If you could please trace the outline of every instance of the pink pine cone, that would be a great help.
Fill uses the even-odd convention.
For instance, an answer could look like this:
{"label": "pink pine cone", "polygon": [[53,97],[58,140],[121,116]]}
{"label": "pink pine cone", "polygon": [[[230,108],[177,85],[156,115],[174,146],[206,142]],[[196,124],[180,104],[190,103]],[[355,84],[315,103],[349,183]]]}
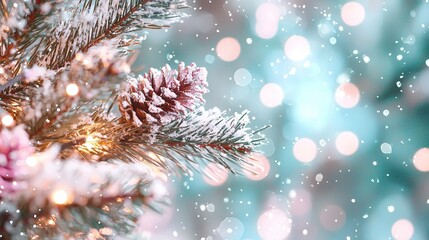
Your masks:
{"label": "pink pine cone", "polygon": [[172,70],[168,64],[160,70],[151,68],[148,73],[138,77],[129,79],[126,90],[121,93],[118,98],[120,111],[126,120],[139,126],[145,123],[153,125],[163,125],[182,117],[186,111],[191,110],[204,103],[203,94],[208,92],[207,88],[207,72],[205,68],[197,67],[195,63],[185,67],[185,63],[181,62],[178,67],[178,70]]}
{"label": "pink pine cone", "polygon": [[20,171],[16,165],[19,161],[23,161],[31,155],[33,154],[34,150],[30,142],[28,135],[24,130],[23,126],[18,126],[11,130],[5,129],[0,130],[0,186],[2,186],[0,189],[0,200],[2,195],[10,193],[14,191],[16,186],[12,183],[18,179],[16,178],[20,175]]}

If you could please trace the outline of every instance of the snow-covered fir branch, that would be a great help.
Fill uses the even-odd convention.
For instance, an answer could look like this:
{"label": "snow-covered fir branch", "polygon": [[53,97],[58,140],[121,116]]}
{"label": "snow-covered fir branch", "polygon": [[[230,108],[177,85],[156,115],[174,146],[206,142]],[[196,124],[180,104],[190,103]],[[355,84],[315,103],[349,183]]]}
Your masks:
{"label": "snow-covered fir branch", "polygon": [[134,32],[147,28],[163,28],[187,15],[177,10],[187,7],[186,1],[180,0],[109,0],[105,1],[81,0],[58,1],[48,0],[35,0],[29,1],[15,0],[6,3],[2,0],[0,15],[0,65],[1,84],[7,82],[8,77],[14,77],[25,67],[30,67],[37,65],[56,70],[63,67],[80,52],[86,52],[90,48],[106,40],[114,39],[117,46],[123,48],[126,52],[129,47],[139,45],[145,36]]}
{"label": "snow-covered fir branch", "polygon": [[84,0],[74,0],[74,3],[70,4],[63,13],[62,19],[54,21],[54,30],[46,40],[46,45],[39,50],[36,60],[30,64],[37,64],[46,66],[51,69],[57,69],[62,67],[69,61],[74,58],[75,54],[79,52],[85,52],[91,47],[98,44],[104,40],[115,39],[118,47],[130,47],[141,43],[144,38],[134,33],[145,28],[160,28],[178,20],[186,14],[176,11],[187,6],[185,1],[179,0],[125,0],[121,1],[115,0],[100,1]]}
{"label": "snow-covered fir branch", "polygon": [[34,61],[35,55],[44,44],[46,37],[52,30],[52,24],[53,20],[64,6],[64,1],[60,0],[35,0],[27,1],[17,0],[5,1],[3,0],[1,5],[0,30],[1,47],[0,50],[0,72],[4,73],[0,75],[0,83],[5,84],[9,77],[14,77],[21,72],[22,68],[29,65],[28,61]]}
{"label": "snow-covered fir branch", "polygon": [[118,58],[118,51],[108,41],[91,48],[85,53],[78,53],[75,58],[68,67],[55,71],[46,69],[45,67],[35,66],[29,69],[24,70],[22,80],[23,84],[11,86],[0,94],[2,100],[0,104],[4,109],[12,113],[17,123],[21,122],[26,123],[30,135],[34,136],[60,120],[62,115],[66,114],[70,109],[78,105],[82,105],[90,108],[92,104],[83,104],[88,103],[95,98],[100,99],[109,97],[114,89],[112,78],[116,77],[116,83],[129,72],[129,67],[125,58]]}
{"label": "snow-covered fir branch", "polygon": [[184,0],[29,0],[0,1],[0,115],[2,119],[0,127],[0,237],[19,239],[72,238],[85,238],[102,239],[129,233],[137,227],[140,215],[164,196],[164,190],[154,173],[187,172],[203,169],[209,163],[220,164],[233,173],[240,173],[244,169],[252,170],[252,154],[264,139],[256,132],[247,127],[249,120],[246,112],[229,117],[219,109],[203,110],[204,96],[208,89],[206,68],[180,63],[176,71],[167,65],[159,70],[152,68],[145,74],[136,76],[130,72],[127,53],[143,40],[140,30],[147,28],[163,28],[187,15],[179,10],[188,6]]}
{"label": "snow-covered fir branch", "polygon": [[[125,164],[121,162],[101,163],[83,163],[77,159],[58,160],[59,146],[54,146],[44,152],[34,153],[27,136],[21,125],[10,131],[3,129],[0,133],[1,156],[3,160],[0,164],[0,182],[10,183],[8,187],[0,190],[0,212],[2,235],[4,230],[13,235],[31,238],[35,236],[42,238],[67,237],[83,237],[95,229],[103,229],[103,231],[109,231],[109,235],[126,234],[132,231],[136,226],[139,217],[150,208],[157,210],[165,200],[164,196],[166,192],[160,177],[155,176],[151,169],[141,164]],[[117,224],[118,220],[122,224]]]}
{"label": "snow-covered fir branch", "polygon": [[249,156],[257,146],[264,142],[264,138],[258,133],[266,128],[253,131],[247,127],[248,119],[246,112],[229,117],[225,116],[225,112],[215,109],[208,110],[200,109],[190,113],[186,116],[162,127],[154,129],[150,126],[136,126],[123,121],[122,117],[115,117],[101,106],[86,116],[84,112],[77,112],[53,131],[47,133],[37,140],[41,143],[42,150],[49,143],[54,141],[63,144],[63,159],[77,154],[88,160],[94,159],[98,161],[104,161],[110,159],[119,159],[125,162],[141,162],[168,172],[200,170],[208,163],[217,163],[222,165],[232,173],[241,173],[242,168],[246,169],[252,162]]}

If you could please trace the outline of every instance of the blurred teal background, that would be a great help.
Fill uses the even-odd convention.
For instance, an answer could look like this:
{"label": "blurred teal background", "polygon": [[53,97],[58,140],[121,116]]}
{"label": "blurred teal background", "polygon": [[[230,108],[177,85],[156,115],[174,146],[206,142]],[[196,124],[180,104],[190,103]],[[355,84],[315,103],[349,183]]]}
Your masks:
{"label": "blurred teal background", "polygon": [[252,128],[273,125],[264,133],[269,141],[261,150],[270,163],[262,169],[259,182],[244,176],[228,175],[214,182],[199,175],[173,178],[169,186],[172,205],[163,215],[149,214],[144,221],[144,228],[151,232],[153,239],[404,239],[429,239],[429,117],[429,4],[427,0],[416,1],[374,0],[352,2],[322,0],[316,1],[200,0],[187,3],[192,7],[186,11],[192,16],[166,30],[149,31],[148,38],[143,44],[136,67],[142,73],[150,67],[159,68],[168,62],[175,69],[179,60],[207,67],[210,93],[206,94],[207,108],[216,107],[234,112],[249,109],[253,118]]}

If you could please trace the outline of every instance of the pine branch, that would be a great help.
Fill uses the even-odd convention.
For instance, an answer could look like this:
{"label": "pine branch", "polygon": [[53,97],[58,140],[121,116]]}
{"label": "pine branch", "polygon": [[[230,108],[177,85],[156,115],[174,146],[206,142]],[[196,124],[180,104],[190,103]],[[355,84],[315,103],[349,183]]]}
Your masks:
{"label": "pine branch", "polygon": [[1,0],[0,3],[0,17],[5,17],[3,18],[8,19],[9,15],[9,9],[8,11],[6,0]]}
{"label": "pine branch", "polygon": [[137,44],[141,41],[127,41],[126,39],[130,33],[141,30],[145,28],[158,28],[165,27],[164,23],[176,21],[181,17],[186,15],[177,13],[173,9],[174,6],[176,9],[186,7],[185,1],[168,0],[170,1],[158,0],[150,2],[146,0],[103,1],[81,0],[76,7],[69,9],[73,16],[68,22],[61,22],[54,26],[54,31],[47,40],[46,46],[40,50],[37,57],[33,56],[29,63],[30,67],[34,64],[44,64],[50,69],[57,69],[62,67],[73,58],[77,52],[85,52],[91,47],[96,45],[105,40],[116,39],[119,47],[130,47],[130,44]]}
{"label": "pine branch", "polygon": [[26,2],[22,1],[13,2],[11,12],[9,12],[8,6],[3,0],[0,9],[3,16],[0,21],[0,28],[3,32],[3,37],[0,31],[1,46],[0,53],[0,68],[3,69],[4,73],[0,78],[0,82],[7,82],[8,78],[15,77],[22,69],[23,64],[25,64],[28,56],[37,52],[42,42],[45,35],[45,30],[49,27],[49,23],[48,19],[57,13],[55,9],[61,5],[61,1],[45,0],[35,0]]}
{"label": "pine branch", "polygon": [[[140,164],[127,165],[122,163],[82,164],[80,160],[69,159],[65,161],[56,160],[57,150],[51,149],[31,161],[19,162],[20,170],[26,169],[27,174],[19,179],[17,183],[19,190],[11,195],[1,195],[0,214],[2,220],[7,219],[1,226],[7,229],[11,235],[23,232],[28,237],[38,237],[42,239],[56,237],[84,237],[92,231],[102,230],[121,235],[128,233],[136,227],[139,216],[149,208],[158,210],[163,201],[165,191],[163,187],[149,169]],[[37,189],[36,193],[25,189]],[[14,207],[20,211],[8,211]],[[80,184],[75,184],[77,178]],[[147,208],[142,208],[143,204]]]}
{"label": "pine branch", "polygon": [[[9,112],[19,126],[2,126],[0,135],[0,237],[12,238],[20,235],[24,238],[38,239],[49,238],[82,238],[124,235],[136,228],[139,216],[148,208],[157,208],[156,204],[162,201],[165,194],[153,172],[165,172],[199,170],[208,163],[220,164],[233,173],[240,173],[242,169],[253,169],[251,154],[264,140],[257,131],[252,131],[246,127],[248,123],[247,112],[228,117],[217,109],[209,110],[195,109],[204,102],[202,95],[207,92],[206,70],[193,64],[186,66],[181,62],[177,71],[167,66],[159,71],[152,69],[143,77],[129,82],[127,91],[118,92],[118,83],[110,80],[122,79],[129,71],[129,66],[122,57],[143,39],[133,32],[148,28],[162,28],[186,15],[176,11],[187,6],[184,0],[72,0],[64,2],[60,0],[41,0],[19,1],[17,5],[0,0],[0,71],[5,83],[0,88],[0,107]],[[120,110],[121,116],[114,115]]]}
{"label": "pine branch", "polygon": [[[187,7],[186,2],[181,0],[156,0],[149,2],[149,0],[100,1],[84,0],[75,0],[65,3],[61,1],[47,0],[35,0],[29,3],[23,3],[15,9],[21,9],[19,14],[12,15],[17,21],[23,19],[27,24],[23,29],[15,30],[10,27],[7,20],[9,16],[7,5],[2,0],[1,11],[3,16],[0,20],[0,38],[1,42],[0,61],[0,71],[4,72],[1,76],[0,83],[4,83],[21,72],[23,66],[31,67],[37,65],[45,66],[49,69],[60,69],[73,59],[78,52],[84,52],[105,40],[116,39],[118,47],[126,48],[140,44],[143,39],[129,33],[148,28],[158,28],[167,27],[168,23],[174,22],[186,14],[179,13],[175,10]],[[71,14],[71,19],[64,19],[65,14]]]}
{"label": "pine branch", "polygon": [[[118,58],[116,49],[112,48],[110,44],[106,44],[102,46],[96,46],[92,48],[85,54],[78,54],[69,67],[56,72],[48,70],[42,67],[34,67],[31,69],[26,69],[20,77],[22,79],[15,78],[14,81],[21,81],[21,84],[12,85],[8,83],[7,89],[0,93],[0,105],[12,115],[17,123],[26,123],[30,136],[34,137],[38,135],[43,131],[50,131],[49,127],[56,123],[65,114],[74,106],[85,105],[91,106],[90,102],[95,98],[99,100],[105,98],[109,97],[115,86],[111,80],[113,78],[121,79],[121,76],[129,71],[128,65],[123,58]],[[77,88],[78,92],[73,96],[69,96],[66,90],[70,84],[74,84]]]}
{"label": "pine branch", "polygon": [[156,168],[160,168],[166,171],[175,171],[180,170],[186,172],[193,170],[199,170],[208,163],[216,163],[220,164],[233,173],[241,173],[242,168],[247,169],[252,165],[252,161],[249,157],[255,147],[263,143],[264,138],[258,136],[260,130],[252,132],[245,126],[248,122],[247,113],[237,114],[232,117],[225,117],[225,113],[216,109],[208,111],[200,110],[189,114],[185,117],[159,129],[155,132],[147,126],[138,127],[123,121],[123,118],[108,117],[109,111],[105,111],[102,105],[90,116],[78,111],[72,116],[68,116],[68,122],[62,122],[61,126],[37,139],[40,149],[46,148],[50,142],[58,142],[64,145],[63,155],[64,159],[77,153],[83,158],[91,161],[95,160],[100,161],[111,159],[118,159],[125,162],[143,162]]}

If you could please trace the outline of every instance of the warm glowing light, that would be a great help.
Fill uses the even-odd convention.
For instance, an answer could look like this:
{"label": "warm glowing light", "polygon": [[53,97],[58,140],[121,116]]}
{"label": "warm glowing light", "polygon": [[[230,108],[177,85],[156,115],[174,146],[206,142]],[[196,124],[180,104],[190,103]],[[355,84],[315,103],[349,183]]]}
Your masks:
{"label": "warm glowing light", "polygon": [[6,115],[2,117],[1,122],[2,120],[2,125],[8,127],[13,125],[14,121],[13,117],[9,115]]}
{"label": "warm glowing light", "polygon": [[264,240],[283,239],[287,238],[291,231],[292,223],[291,219],[280,209],[272,209],[264,212],[259,218],[257,224],[257,230],[260,237]]}
{"label": "warm glowing light", "polygon": [[352,132],[348,131],[344,131],[337,135],[335,143],[336,147],[336,148],[340,154],[347,156],[354,154],[357,150],[359,146],[359,140],[357,136]]}
{"label": "warm glowing light", "polygon": [[209,163],[205,169],[204,168],[204,173],[203,178],[205,182],[213,186],[220,186],[227,180],[228,174],[227,170],[221,165],[213,163]]}
{"label": "warm glowing light", "polygon": [[278,84],[272,83],[268,83],[263,86],[260,92],[260,99],[263,105],[267,106],[265,107],[273,108],[278,106],[281,105],[284,97],[284,93],[282,88]]}
{"label": "warm glowing light", "polygon": [[335,94],[335,99],[337,104],[342,107],[345,108],[351,108],[355,107],[358,103],[360,99],[360,93],[358,88],[352,83],[346,82],[347,83],[343,83],[337,87]]}
{"label": "warm glowing light", "polygon": [[314,160],[316,158],[317,154],[317,147],[313,140],[312,140],[308,138],[301,138],[294,144],[293,149],[293,154],[298,161],[303,162],[310,162]]}
{"label": "warm glowing light", "polygon": [[363,6],[359,3],[357,2],[352,1],[345,3],[341,10],[341,17],[344,23],[350,26],[357,26],[361,24],[364,20],[365,16],[365,10]]}
{"label": "warm glowing light", "polygon": [[413,159],[413,163],[416,169],[422,172],[429,172],[429,148],[421,148],[414,154]]}
{"label": "warm glowing light", "polygon": [[320,220],[323,227],[328,230],[335,231],[340,229],[344,224],[346,219],[346,215],[344,211],[341,207],[334,205],[330,205],[321,210],[320,216]]}
{"label": "warm glowing light", "polygon": [[243,171],[247,178],[251,180],[258,181],[263,179],[268,176],[270,169],[270,164],[268,160],[264,155],[260,154],[253,154],[251,159],[249,161],[254,165],[250,166],[246,165],[247,170],[243,170]]}
{"label": "warm glowing light", "polygon": [[98,138],[91,135],[88,135],[85,140],[85,141],[86,142],[81,145],[83,146],[88,150],[96,148],[99,140]]}
{"label": "warm glowing light", "polygon": [[393,239],[398,240],[407,240],[412,239],[414,232],[414,227],[412,223],[409,220],[405,219],[401,219],[399,220],[398,220],[392,225],[391,232]]}
{"label": "warm glowing light", "polygon": [[79,88],[75,83],[71,83],[66,86],[66,91],[67,95],[72,96],[72,97],[77,95],[79,92]]}
{"label": "warm glowing light", "polygon": [[229,62],[232,61],[236,60],[240,55],[241,50],[240,43],[234,38],[230,37],[226,37],[226,38],[221,39],[218,43],[216,47],[216,52],[218,56],[221,60]]}
{"label": "warm glowing light", "polygon": [[308,40],[304,37],[296,35],[292,35],[286,42],[284,46],[284,50],[287,57],[291,60],[297,62],[302,61],[306,59],[310,53],[310,46]]}
{"label": "warm glowing light", "polygon": [[72,198],[71,194],[67,191],[63,189],[60,189],[53,192],[50,197],[51,201],[55,203],[56,204],[63,205],[69,203],[72,199]]}
{"label": "warm glowing light", "polygon": [[27,166],[31,167],[35,167],[39,162],[39,158],[35,156],[31,156],[27,158],[25,162],[26,162]]}

